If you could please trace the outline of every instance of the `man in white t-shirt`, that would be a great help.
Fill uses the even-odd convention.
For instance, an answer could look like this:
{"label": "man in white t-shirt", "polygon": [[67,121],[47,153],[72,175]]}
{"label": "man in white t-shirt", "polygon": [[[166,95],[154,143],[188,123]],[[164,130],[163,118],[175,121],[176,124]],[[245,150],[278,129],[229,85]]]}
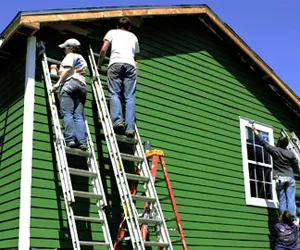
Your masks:
{"label": "man in white t-shirt", "polygon": [[[110,99],[110,113],[115,132],[121,134],[125,132],[126,137],[135,137],[135,103],[136,81],[137,78],[136,69],[135,53],[139,53],[139,46],[137,37],[130,31],[131,27],[131,23],[130,19],[126,17],[123,17],[119,20],[117,29],[111,30],[105,35],[103,44],[100,53],[98,64],[98,68],[101,68],[104,59],[107,51],[111,46],[111,54],[108,69],[108,87]],[[125,124],[123,117],[121,99],[124,98],[125,104]]]}

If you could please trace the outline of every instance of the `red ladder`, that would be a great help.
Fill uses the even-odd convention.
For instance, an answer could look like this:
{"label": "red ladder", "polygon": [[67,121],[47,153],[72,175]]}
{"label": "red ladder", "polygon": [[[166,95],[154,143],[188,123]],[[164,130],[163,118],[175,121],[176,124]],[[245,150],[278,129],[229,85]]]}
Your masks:
{"label": "red ladder", "polygon": [[[168,191],[176,221],[177,225],[177,229],[180,235],[183,250],[188,250],[188,248],[185,237],[183,229],[175,199],[171,184],[170,179],[168,175],[166,164],[164,158],[164,153],[162,150],[158,150],[154,149],[156,150],[151,150],[145,153],[148,160],[152,159],[151,172],[152,177],[154,181],[155,182],[157,170],[159,161],[163,171],[164,177]],[[145,240],[147,235],[148,225],[144,224],[141,227],[141,231],[143,239]],[[144,214],[147,213],[149,206],[145,203],[144,209]]]}

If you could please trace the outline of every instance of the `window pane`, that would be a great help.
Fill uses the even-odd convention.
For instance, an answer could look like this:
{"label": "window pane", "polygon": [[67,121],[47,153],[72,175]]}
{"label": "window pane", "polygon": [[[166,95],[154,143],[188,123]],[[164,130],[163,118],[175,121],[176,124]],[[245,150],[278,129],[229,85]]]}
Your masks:
{"label": "window pane", "polygon": [[264,173],[265,181],[267,182],[271,182],[271,177],[272,169],[270,168],[265,167],[264,169]]}
{"label": "window pane", "polygon": [[260,166],[256,166],[256,172],[257,180],[262,181],[264,181],[263,175],[264,167]]}
{"label": "window pane", "polygon": [[257,146],[255,146],[256,150],[256,161],[259,162],[263,162],[263,150],[262,146],[255,145]]}
{"label": "window pane", "polygon": [[246,127],[246,136],[247,142],[253,143],[253,132],[251,128],[250,127]]}
{"label": "window pane", "polygon": [[247,150],[248,156],[248,160],[255,160],[254,153],[253,149],[254,151],[254,149],[252,144],[248,144],[247,142]]}
{"label": "window pane", "polygon": [[266,190],[266,198],[269,199],[273,199],[272,194],[272,185],[270,184],[265,184]]}
{"label": "window pane", "polygon": [[256,192],[256,182],[254,181],[250,181],[250,187],[251,193],[251,197],[257,197]]}
{"label": "window pane", "polygon": [[254,174],[255,169],[255,165],[251,164],[247,165],[249,166],[249,178],[251,179],[255,179],[255,172]]}
{"label": "window pane", "polygon": [[261,131],[260,132],[261,136],[265,141],[269,143],[269,134],[265,132]]}
{"label": "window pane", "polygon": [[264,151],[264,163],[269,164],[271,164],[271,158],[269,153],[265,150]]}
{"label": "window pane", "polygon": [[258,194],[258,198],[265,198],[266,194],[265,196],[264,183],[258,182],[257,181]]}

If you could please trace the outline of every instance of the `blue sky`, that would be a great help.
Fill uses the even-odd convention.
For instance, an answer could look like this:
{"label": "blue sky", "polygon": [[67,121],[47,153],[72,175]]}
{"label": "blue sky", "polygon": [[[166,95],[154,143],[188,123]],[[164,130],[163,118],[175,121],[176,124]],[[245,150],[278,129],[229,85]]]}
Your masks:
{"label": "blue sky", "polygon": [[161,5],[184,4],[206,4],[225,22],[261,57],[298,96],[300,96],[300,30],[299,26],[300,22],[300,0],[208,0],[204,1],[200,0],[196,1],[190,0],[125,0],[85,0],[81,1],[67,0],[55,0],[45,1],[29,0],[25,1],[15,0],[6,0],[1,2],[0,17],[0,31],[1,33],[19,11],[70,8],[98,7],[103,6],[119,6],[142,5]]}

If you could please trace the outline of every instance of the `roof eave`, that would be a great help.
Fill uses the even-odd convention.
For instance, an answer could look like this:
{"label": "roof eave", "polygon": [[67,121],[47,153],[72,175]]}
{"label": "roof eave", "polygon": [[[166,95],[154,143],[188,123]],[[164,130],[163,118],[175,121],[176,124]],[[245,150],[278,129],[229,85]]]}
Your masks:
{"label": "roof eave", "polygon": [[53,12],[49,11],[32,13],[20,12],[3,32],[2,35],[4,39],[2,46],[7,43],[11,36],[24,26],[29,27],[30,36],[31,35],[38,31],[41,23],[52,22],[87,20],[92,20],[106,18],[114,18],[124,16],[140,16],[144,17],[148,16],[167,15],[197,15],[204,14],[208,16],[220,30],[256,64],[265,74],[265,78],[271,78],[274,83],[285,93],[296,106],[298,110],[294,110],[299,116],[300,110],[300,100],[295,94],[273,71],[266,63],[247,46],[247,44],[224,23],[220,20],[216,14],[212,12],[208,6],[204,5],[198,5],[194,6],[179,6],[157,7],[136,7],[121,9],[116,9],[112,8],[108,9],[79,9],[63,11],[55,11]]}

